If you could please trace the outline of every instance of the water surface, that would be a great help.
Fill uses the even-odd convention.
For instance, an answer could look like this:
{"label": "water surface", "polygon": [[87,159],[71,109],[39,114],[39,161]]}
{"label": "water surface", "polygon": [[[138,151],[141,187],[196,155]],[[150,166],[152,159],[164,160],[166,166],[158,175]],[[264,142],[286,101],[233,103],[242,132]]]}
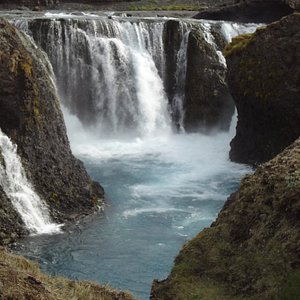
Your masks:
{"label": "water surface", "polygon": [[39,261],[43,270],[54,275],[63,275],[71,278],[92,280],[102,283],[108,283],[114,287],[128,290],[141,299],[148,299],[152,280],[165,278],[171,270],[174,258],[184,243],[193,237],[202,229],[210,225],[222,207],[229,194],[237,189],[241,176],[250,170],[245,166],[230,162],[228,158],[229,142],[233,133],[216,133],[210,136],[198,134],[167,134],[160,136],[144,138],[100,140],[95,133],[85,133],[74,117],[65,116],[74,153],[83,160],[88,171],[94,180],[100,181],[106,192],[107,204],[103,213],[96,214],[83,220],[71,228],[66,228],[66,232],[58,235],[31,237],[24,240],[18,247],[20,252]]}

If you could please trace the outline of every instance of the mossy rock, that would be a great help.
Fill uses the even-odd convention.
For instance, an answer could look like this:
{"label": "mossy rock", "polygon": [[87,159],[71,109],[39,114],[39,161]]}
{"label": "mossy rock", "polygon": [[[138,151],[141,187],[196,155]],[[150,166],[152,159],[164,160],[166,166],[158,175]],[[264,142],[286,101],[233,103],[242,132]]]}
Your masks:
{"label": "mossy rock", "polygon": [[300,134],[300,87],[299,83],[300,73],[300,14],[293,14],[279,21],[258,29],[253,35],[243,35],[238,37],[230,44],[225,47],[224,52],[226,56],[228,69],[227,78],[229,87],[238,111],[238,119],[236,135],[231,143],[230,157],[233,161],[256,165],[272,158],[295,140]]}
{"label": "mossy rock", "polygon": [[[103,204],[103,188],[98,184],[93,182],[85,170],[82,162],[78,160],[72,155],[56,89],[53,82],[52,69],[44,52],[38,49],[26,35],[20,32],[9,23],[0,19],[0,128],[17,145],[17,149],[28,177],[37,192],[48,204],[52,217],[62,222],[70,217],[68,216],[87,214],[97,210],[99,206]],[[56,197],[52,198],[55,193]]]}
{"label": "mossy rock", "polygon": [[[253,175],[246,176],[241,182],[240,189],[229,197],[217,219],[210,227],[205,229],[183,247],[180,253],[175,260],[175,264],[167,280],[160,282],[154,282],[152,293],[152,299],[168,300],[211,299],[237,300],[242,299],[264,299],[269,300],[300,299],[300,202],[300,187],[298,183],[300,166],[300,138],[294,144],[270,161],[260,166]],[[297,184],[286,184],[292,182]]]}

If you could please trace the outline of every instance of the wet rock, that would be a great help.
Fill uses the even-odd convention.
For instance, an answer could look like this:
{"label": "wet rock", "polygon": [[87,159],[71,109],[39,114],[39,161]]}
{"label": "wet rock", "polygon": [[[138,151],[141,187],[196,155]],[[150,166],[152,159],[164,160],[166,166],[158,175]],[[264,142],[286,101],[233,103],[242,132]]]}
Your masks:
{"label": "wet rock", "polygon": [[182,36],[180,25],[180,22],[175,20],[170,20],[165,23],[163,36],[164,40],[165,51],[166,63],[166,68],[165,73],[167,78],[165,80],[165,89],[169,99],[170,104],[174,96],[175,91],[176,79],[175,77],[177,60],[177,54],[181,44]]}
{"label": "wet rock", "polygon": [[[22,160],[27,176],[37,192],[48,204],[52,217],[60,221],[67,219],[69,214],[86,214],[96,210],[103,200],[103,190],[99,184],[91,180],[84,168],[83,163],[74,157],[71,152],[65,126],[50,67],[43,53],[35,47],[29,39],[4,20],[0,20],[0,127],[4,133],[10,137],[17,146],[18,153]],[[1,196],[4,214],[0,214],[0,226],[9,231],[13,226],[13,220],[17,220],[15,230],[19,230],[20,221],[12,207],[8,205],[9,201],[5,196]]]}
{"label": "wet rock", "polygon": [[214,42],[210,43],[206,41],[202,30],[192,30],[189,36],[187,52],[187,68],[185,94],[186,94],[184,108],[185,112],[184,127],[188,132],[199,131],[209,131],[215,129],[228,130],[234,109],[233,101],[225,81],[226,73],[226,66],[222,59],[222,55],[217,53],[217,46]]}

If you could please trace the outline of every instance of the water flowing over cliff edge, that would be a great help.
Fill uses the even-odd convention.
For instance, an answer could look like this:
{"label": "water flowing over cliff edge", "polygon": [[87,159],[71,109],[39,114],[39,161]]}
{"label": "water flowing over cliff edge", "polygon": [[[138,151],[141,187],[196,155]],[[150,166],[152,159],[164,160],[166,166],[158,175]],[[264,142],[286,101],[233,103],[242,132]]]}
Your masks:
{"label": "water flowing over cliff edge", "polygon": [[[91,176],[102,183],[106,191],[109,204],[102,217],[96,216],[58,236],[28,238],[19,250],[31,257],[39,259],[43,268],[53,274],[61,274],[81,279],[92,279],[110,283],[116,287],[128,289],[143,299],[148,297],[152,278],[164,278],[170,269],[172,260],[182,244],[214,219],[226,198],[236,187],[241,176],[250,170],[246,166],[231,163],[228,159],[229,142],[233,135],[235,122],[229,130],[233,108],[224,79],[226,68],[220,50],[233,34],[253,30],[255,26],[218,22],[198,22],[162,19],[103,18],[98,16],[48,15],[31,18],[15,18],[11,21],[32,36],[38,46],[45,50],[53,67],[59,94],[63,105],[68,133],[74,153],[83,160]],[[210,82],[209,78],[214,78],[214,85],[204,85],[203,91],[196,90],[197,97],[192,93],[187,96],[185,78],[201,78],[201,82]],[[195,53],[197,43],[204,46],[198,53],[197,64],[205,63],[204,73],[191,74],[191,60],[187,53]],[[200,116],[197,110],[191,109],[190,128],[185,121],[187,110],[196,99],[208,111]],[[187,128],[191,131],[199,130],[209,134],[183,134]]]}

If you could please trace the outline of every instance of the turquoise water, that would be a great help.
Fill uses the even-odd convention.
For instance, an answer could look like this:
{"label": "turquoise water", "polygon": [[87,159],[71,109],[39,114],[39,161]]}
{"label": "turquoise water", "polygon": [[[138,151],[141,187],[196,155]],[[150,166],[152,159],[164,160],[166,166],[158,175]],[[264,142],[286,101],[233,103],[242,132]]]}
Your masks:
{"label": "turquoise water", "polygon": [[88,171],[94,180],[100,181],[106,192],[106,206],[103,212],[86,218],[75,225],[65,228],[64,234],[38,236],[27,238],[17,246],[19,252],[39,261],[43,270],[54,275],[58,274],[77,279],[86,279],[109,284],[116,288],[128,290],[141,299],[148,299],[152,280],[165,278],[171,270],[174,258],[184,243],[190,239],[215,219],[229,194],[237,189],[241,176],[250,171],[248,167],[232,163],[228,159],[229,142],[233,133],[219,133],[209,136],[199,134],[181,135],[170,134],[146,138],[102,140],[97,138],[97,133],[90,134],[82,132],[71,122],[67,120],[72,149],[77,156],[83,160]]}

